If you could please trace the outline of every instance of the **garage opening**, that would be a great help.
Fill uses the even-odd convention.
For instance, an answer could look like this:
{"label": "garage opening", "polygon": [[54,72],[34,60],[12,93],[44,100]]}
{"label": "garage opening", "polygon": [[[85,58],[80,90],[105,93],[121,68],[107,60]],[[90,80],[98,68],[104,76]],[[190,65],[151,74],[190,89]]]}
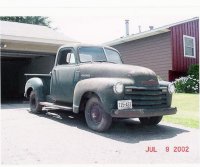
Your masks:
{"label": "garage opening", "polygon": [[24,100],[24,88],[26,81],[26,77],[23,75],[26,73],[40,73],[44,74],[49,73],[52,69],[54,64],[55,54],[49,53],[24,52],[14,51],[2,51],[1,54],[1,101],[4,102],[15,101],[19,101]]}

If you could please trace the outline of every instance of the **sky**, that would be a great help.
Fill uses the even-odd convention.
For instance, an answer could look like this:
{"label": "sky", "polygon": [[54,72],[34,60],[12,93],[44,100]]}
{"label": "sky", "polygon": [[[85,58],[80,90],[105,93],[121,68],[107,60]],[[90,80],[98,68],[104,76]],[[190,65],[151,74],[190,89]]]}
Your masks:
{"label": "sky", "polygon": [[141,31],[147,31],[151,25],[157,28],[169,24],[177,22],[195,17],[199,17],[200,13],[200,0],[50,0],[36,0],[32,1],[20,0],[0,0],[0,15],[33,15],[48,16],[52,22],[52,27],[57,28],[57,31],[61,32],[67,36],[81,42],[95,44],[104,43],[125,36],[125,19],[129,19],[129,24],[130,34],[135,34],[139,32],[138,26],[141,26]]}
{"label": "sky", "polygon": [[99,44],[114,40],[115,39],[126,36],[125,35],[125,19],[129,19],[129,31],[130,35],[133,34],[139,33],[139,29],[138,26],[141,26],[141,32],[149,30],[149,26],[154,26],[154,28],[157,28],[162,26],[180,21],[191,18],[195,17],[193,16],[178,16],[174,17],[164,16],[156,16],[149,18],[150,17],[144,15],[142,16],[127,15],[126,17],[124,16],[106,17],[98,16],[94,17],[90,16],[83,17],[57,16],[50,16],[50,20],[51,19],[53,23],[52,26],[57,27],[57,31],[59,31],[72,38],[76,40],[84,43]]}

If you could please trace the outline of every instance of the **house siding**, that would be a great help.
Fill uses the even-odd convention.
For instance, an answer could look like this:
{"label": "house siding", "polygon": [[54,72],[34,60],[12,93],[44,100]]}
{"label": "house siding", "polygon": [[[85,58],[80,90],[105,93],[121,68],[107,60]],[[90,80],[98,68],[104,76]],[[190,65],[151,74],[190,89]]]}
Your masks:
{"label": "house siding", "polygon": [[[191,64],[198,64],[199,62],[199,19],[182,24],[174,26],[173,26],[170,28],[171,32],[171,36],[172,54],[172,71],[186,73]],[[196,58],[192,58],[184,57],[183,35],[185,35],[195,37],[196,49]]]}
{"label": "house siding", "polygon": [[136,65],[146,67],[151,69],[164,80],[168,80],[169,78],[168,72],[172,69],[171,43],[170,32],[169,32],[161,34],[134,41],[124,43],[117,45],[111,46],[117,49],[121,54],[123,62],[126,64]]}

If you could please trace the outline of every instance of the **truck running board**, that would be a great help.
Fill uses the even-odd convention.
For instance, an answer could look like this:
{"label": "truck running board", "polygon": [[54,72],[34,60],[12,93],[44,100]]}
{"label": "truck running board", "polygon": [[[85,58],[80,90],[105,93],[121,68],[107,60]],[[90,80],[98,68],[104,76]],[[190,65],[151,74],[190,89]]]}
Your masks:
{"label": "truck running board", "polygon": [[74,109],[71,107],[63,106],[52,103],[46,102],[40,102],[40,105],[44,106],[46,108],[55,108],[53,109],[57,108],[55,109],[61,109],[71,111]]}

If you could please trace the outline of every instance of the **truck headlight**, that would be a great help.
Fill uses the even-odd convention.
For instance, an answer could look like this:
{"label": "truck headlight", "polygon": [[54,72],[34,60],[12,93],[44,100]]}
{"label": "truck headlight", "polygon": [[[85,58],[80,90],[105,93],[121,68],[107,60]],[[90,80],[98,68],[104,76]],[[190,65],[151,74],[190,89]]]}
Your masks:
{"label": "truck headlight", "polygon": [[174,83],[173,85],[172,83],[168,85],[168,92],[171,94],[175,92],[175,88]]}
{"label": "truck headlight", "polygon": [[122,93],[124,89],[124,85],[120,82],[116,83],[113,87],[114,92],[117,94],[121,94]]}

